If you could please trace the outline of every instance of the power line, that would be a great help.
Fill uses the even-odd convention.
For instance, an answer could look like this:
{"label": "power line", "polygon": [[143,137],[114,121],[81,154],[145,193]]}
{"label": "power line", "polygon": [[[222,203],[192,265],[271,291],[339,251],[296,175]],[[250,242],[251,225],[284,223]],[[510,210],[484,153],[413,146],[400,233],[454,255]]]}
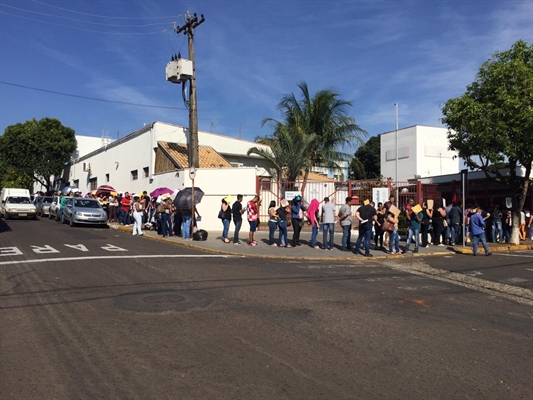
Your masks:
{"label": "power line", "polygon": [[177,110],[186,110],[186,108],[180,107],[171,107],[167,106],[151,105],[135,103],[119,101],[116,101],[99,98],[90,97],[72,94],[59,92],[50,90],[27,86],[19,84],[2,81],[0,79],[0,84],[2,84],[21,88],[48,93],[82,99],[96,101],[111,103],[141,107],[152,108],[164,109]]}
{"label": "power line", "polygon": [[1,6],[21,11],[34,14],[50,17],[65,19],[77,22],[80,22],[88,24],[105,26],[114,27],[137,27],[135,28],[167,24],[162,22],[140,25],[135,25],[113,24],[109,24],[97,22],[88,21],[54,14],[43,13],[20,8],[0,3],[0,7]]}
{"label": "power line", "polygon": [[114,35],[130,35],[134,36],[145,35],[151,35],[158,34],[166,32],[166,29],[161,31],[147,32],[109,32],[93,30],[86,29],[74,27],[66,25],[58,24],[18,15],[6,12],[7,11],[0,11],[0,14],[4,14],[24,19],[38,22],[42,23],[61,27],[81,31],[94,33]]}
{"label": "power line", "polygon": [[182,14],[178,15],[174,17],[170,16],[158,17],[126,17],[108,16],[93,14],[86,13],[78,11],[68,9],[56,6],[39,1],[35,0],[31,0],[35,3],[41,4],[46,6],[65,11],[82,15],[90,16],[95,17],[113,19],[127,19],[131,20],[146,19],[160,19],[177,18],[183,16]]}

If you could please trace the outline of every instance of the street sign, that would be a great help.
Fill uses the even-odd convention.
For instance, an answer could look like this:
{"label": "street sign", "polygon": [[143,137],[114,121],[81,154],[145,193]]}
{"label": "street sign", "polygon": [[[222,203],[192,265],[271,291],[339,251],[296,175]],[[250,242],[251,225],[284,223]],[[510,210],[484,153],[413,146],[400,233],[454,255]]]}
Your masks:
{"label": "street sign", "polygon": [[196,169],[193,167],[191,167],[189,171],[189,176],[191,180],[194,180],[195,178],[196,173]]}

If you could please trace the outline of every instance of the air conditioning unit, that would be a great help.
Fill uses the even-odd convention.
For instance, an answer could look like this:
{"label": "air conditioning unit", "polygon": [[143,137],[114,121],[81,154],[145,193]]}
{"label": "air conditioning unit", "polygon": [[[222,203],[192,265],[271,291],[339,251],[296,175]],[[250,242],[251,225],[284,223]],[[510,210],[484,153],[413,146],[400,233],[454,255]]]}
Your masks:
{"label": "air conditioning unit", "polygon": [[91,167],[90,163],[85,163],[84,161],[83,166],[83,171],[85,172],[89,172],[91,171]]}
{"label": "air conditioning unit", "polygon": [[237,168],[241,168],[245,165],[242,163],[235,162],[231,162],[229,163],[233,166],[231,167]]}
{"label": "air conditioning unit", "polygon": [[187,59],[179,58],[168,63],[166,67],[166,80],[175,83],[181,83],[186,81],[190,79],[193,75],[193,62]]}

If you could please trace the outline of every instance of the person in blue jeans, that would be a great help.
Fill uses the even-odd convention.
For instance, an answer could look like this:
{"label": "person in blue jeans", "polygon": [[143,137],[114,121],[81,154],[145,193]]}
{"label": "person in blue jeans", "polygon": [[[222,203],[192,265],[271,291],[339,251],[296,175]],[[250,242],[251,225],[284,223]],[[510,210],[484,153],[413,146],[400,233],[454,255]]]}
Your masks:
{"label": "person in blue jeans", "polygon": [[408,252],[411,241],[413,234],[415,237],[415,247],[413,251],[416,254],[419,250],[419,236],[423,214],[422,212],[416,213],[412,210],[407,216],[409,223],[409,227],[405,250]]}
{"label": "person in blue jeans", "polygon": [[343,230],[342,243],[342,249],[346,251],[351,251],[351,240],[352,218],[353,218],[351,210],[351,206],[352,198],[348,196],[345,201],[345,204],[341,206],[338,214],[338,218],[341,226]]}
{"label": "person in blue jeans", "polygon": [[481,244],[482,243],[486,256],[490,256],[492,254],[489,250],[485,234],[485,229],[486,225],[484,220],[482,216],[482,209],[478,208],[474,214],[470,218],[470,230],[473,237],[473,255],[477,257],[478,249],[478,245],[481,240]]}
{"label": "person in blue jeans", "polygon": [[373,221],[377,221],[377,213],[375,208],[366,200],[364,205],[357,210],[355,215],[357,220],[359,221],[359,236],[355,248],[355,253],[360,253],[361,244],[363,244],[365,251],[364,256],[368,257],[372,257],[372,254],[370,254],[370,245],[372,237],[372,225]]}
{"label": "person in blue jeans", "polygon": [[237,201],[233,205],[232,210],[233,216],[233,220],[235,227],[233,242],[234,245],[240,245],[239,237],[239,233],[242,226],[242,215],[245,211],[242,206],[243,196],[242,194],[237,195]]}
{"label": "person in blue jeans", "polygon": [[389,212],[386,218],[388,218],[386,220],[391,223],[394,224],[394,231],[390,232],[389,249],[390,254],[394,255],[398,255],[402,254],[400,248],[399,242],[398,227],[398,218],[391,212]]}
{"label": "person in blue jeans", "polygon": [[[322,209],[321,218],[323,230],[323,246],[324,250],[333,250],[334,236],[335,210],[335,205],[331,203],[329,197],[324,197],[324,204],[322,205]],[[328,232],[329,234],[329,241],[328,238]]]}
{"label": "person in blue jeans", "polygon": [[163,203],[162,202],[163,207],[163,211],[161,214],[162,231],[163,237],[169,237],[173,236],[172,234],[172,230],[170,214],[172,206],[171,202],[170,197],[165,197]]}
{"label": "person in blue jeans", "polygon": [[[280,219],[279,223],[278,221],[279,234],[277,246],[280,247],[290,248],[292,246],[288,243],[287,220],[288,216],[290,216],[291,209],[290,205],[286,199],[281,199],[280,206],[277,210],[277,214]],[[284,247],[282,244],[282,236],[284,239]]]}
{"label": "person in blue jeans", "polygon": [[221,218],[223,225],[222,238],[225,243],[229,243],[230,241],[228,237],[229,229],[231,221],[232,211],[232,210],[226,199],[222,199],[221,203],[221,208],[219,214]]}
{"label": "person in blue jeans", "polygon": [[319,222],[319,203],[317,199],[313,199],[310,204],[307,211],[307,216],[312,228],[312,232],[310,244],[310,247],[317,249],[319,248],[316,241],[320,225]]}
{"label": "person in blue jeans", "polygon": [[277,213],[276,207],[276,203],[273,199],[269,205],[268,211],[269,215],[268,225],[269,227],[269,245],[274,247],[277,246],[276,241],[275,243],[274,235],[277,228],[279,219]]}

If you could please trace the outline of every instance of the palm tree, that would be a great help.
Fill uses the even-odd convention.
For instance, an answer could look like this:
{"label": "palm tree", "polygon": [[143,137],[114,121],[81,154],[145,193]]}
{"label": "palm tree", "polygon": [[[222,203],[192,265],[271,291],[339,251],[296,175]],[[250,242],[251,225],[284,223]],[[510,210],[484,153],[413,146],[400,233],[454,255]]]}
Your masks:
{"label": "palm tree", "polygon": [[[247,155],[256,154],[270,161],[274,166],[276,173],[278,189],[278,193],[281,193],[281,182],[285,179],[293,185],[297,179],[308,166],[309,159],[308,154],[315,139],[314,135],[306,136],[296,132],[291,132],[289,126],[278,121],[270,120],[275,130],[272,135],[265,137],[256,137],[256,142],[263,144],[268,145],[269,149],[255,147],[248,149]],[[263,124],[267,122],[263,120]]]}
{"label": "palm tree", "polygon": [[[304,181],[302,187],[303,194],[311,167],[318,165],[328,167],[338,167],[337,161],[348,160],[352,157],[345,151],[354,145],[354,141],[363,144],[362,136],[367,136],[366,132],[355,123],[355,119],[346,115],[348,109],[352,106],[352,102],[346,101],[339,98],[339,94],[330,89],[319,91],[311,98],[307,84],[303,82],[297,85],[301,92],[301,100],[297,99],[293,93],[284,96],[276,108],[282,113],[282,122],[269,118],[262,120],[263,125],[268,122],[274,123],[275,131],[273,135],[264,138],[260,137],[255,141],[276,140],[276,133],[281,125],[285,125],[287,133],[297,136],[302,143],[305,137],[306,161],[300,164],[304,171]],[[304,150],[301,146],[298,150]]]}

